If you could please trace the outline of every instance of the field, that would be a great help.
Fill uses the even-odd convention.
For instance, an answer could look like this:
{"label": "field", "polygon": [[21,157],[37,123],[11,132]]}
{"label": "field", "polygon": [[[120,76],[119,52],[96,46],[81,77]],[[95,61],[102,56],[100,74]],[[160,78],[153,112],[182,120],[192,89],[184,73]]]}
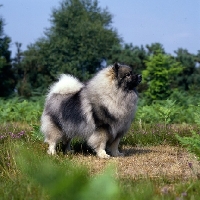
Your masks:
{"label": "field", "polygon": [[[0,151],[0,199],[112,199],[142,199],[200,199],[200,169],[199,160],[200,156],[199,116],[199,105],[189,108],[193,113],[187,111],[187,116],[181,116],[186,118],[191,115],[190,122],[182,123],[175,118],[180,114],[175,114],[174,111],[180,109],[180,105],[178,105],[172,101],[147,107],[143,106],[139,107],[136,119],[125,138],[121,142],[120,147],[121,151],[125,153],[124,157],[105,159],[100,159],[96,157],[91,149],[82,141],[74,140],[72,144],[74,150],[74,154],[63,155],[62,150],[62,144],[59,145],[57,150],[58,154],[54,156],[47,155],[47,145],[43,141],[43,137],[39,130],[39,120],[42,109],[43,100],[33,101],[30,102],[17,99],[10,101],[1,100]],[[148,111],[153,115],[154,112],[160,115],[159,120],[154,113],[154,117],[148,118]]]}

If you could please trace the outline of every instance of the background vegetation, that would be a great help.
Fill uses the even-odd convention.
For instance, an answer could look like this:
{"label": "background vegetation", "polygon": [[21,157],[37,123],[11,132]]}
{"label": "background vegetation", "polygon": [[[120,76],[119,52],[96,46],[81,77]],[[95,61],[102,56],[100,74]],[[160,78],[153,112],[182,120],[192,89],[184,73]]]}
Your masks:
{"label": "background vegetation", "polygon": [[131,66],[135,72],[144,75],[143,83],[138,90],[147,97],[148,101],[166,99],[176,89],[180,91],[187,91],[197,92],[200,85],[200,51],[195,54],[191,54],[185,49],[180,48],[174,51],[173,55],[166,53],[162,44],[156,43],[143,46],[134,46],[134,44],[125,44],[115,28],[112,25],[112,16],[107,9],[100,8],[97,0],[63,0],[58,7],[53,10],[50,18],[51,26],[44,31],[44,36],[40,38],[28,46],[26,51],[22,52],[20,42],[16,43],[17,54],[12,59],[9,47],[12,39],[4,33],[5,21],[1,15],[0,20],[0,76],[1,80],[0,87],[0,97],[21,96],[28,98],[38,95],[44,94],[51,83],[56,80],[59,73],[69,73],[77,76],[80,80],[85,81],[94,75],[99,69],[115,62],[125,63]]}
{"label": "background vegetation", "polygon": [[[183,180],[179,179],[172,181],[163,176],[159,179],[141,178],[136,180],[128,179],[114,179],[113,168],[109,168],[101,175],[91,175],[87,169],[73,162],[73,155],[65,156],[60,153],[57,157],[49,158],[46,154],[46,147],[43,141],[43,137],[40,132],[40,118],[44,103],[44,97],[50,84],[55,81],[60,73],[69,73],[75,75],[82,81],[86,81],[107,64],[111,64],[115,62],[125,63],[131,66],[135,72],[143,74],[143,82],[138,88],[140,99],[135,120],[121,145],[139,146],[166,145],[183,147],[200,159],[200,95],[199,91],[200,83],[200,51],[195,54],[191,54],[186,49],[178,48],[173,55],[166,53],[162,44],[156,43],[138,47],[131,44],[125,44],[112,24],[112,16],[107,9],[99,8],[98,1],[86,0],[64,0],[52,11],[51,20],[51,27],[45,30],[44,36],[28,46],[26,51],[22,52],[20,42],[16,43],[17,54],[12,59],[10,49],[11,39],[4,31],[5,21],[1,15],[0,20],[0,146],[0,199],[7,199],[128,199],[200,199],[199,189],[200,185],[199,175],[194,169],[192,163],[188,163],[191,170],[195,175],[196,179]],[[166,184],[173,186],[173,190],[169,191],[159,189]],[[78,148],[79,141],[73,141],[74,149]],[[101,187],[101,193],[98,192]]]}

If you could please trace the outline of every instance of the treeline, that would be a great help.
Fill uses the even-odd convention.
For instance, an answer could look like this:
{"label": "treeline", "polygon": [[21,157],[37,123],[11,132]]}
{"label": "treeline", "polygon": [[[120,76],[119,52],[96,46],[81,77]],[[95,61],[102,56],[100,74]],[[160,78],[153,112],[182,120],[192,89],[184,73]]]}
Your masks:
{"label": "treeline", "polygon": [[200,51],[195,54],[190,53],[185,49],[180,48],[174,52],[174,55],[168,54],[160,43],[156,43],[144,46],[135,46],[132,44],[125,44],[115,28],[112,27],[112,16],[107,9],[100,8],[97,0],[63,0],[58,7],[53,10],[50,18],[51,26],[44,31],[44,37],[40,38],[34,43],[29,45],[26,51],[22,52],[21,47],[22,43],[16,43],[17,52],[13,59],[9,47],[12,39],[4,33],[4,21],[1,16],[0,21],[0,97],[21,96],[28,98],[38,95],[45,94],[50,84],[55,81],[60,73],[69,73],[75,75],[82,81],[86,81],[96,73],[99,69],[115,62],[125,63],[131,66],[135,72],[143,74],[143,81],[138,90],[146,97],[149,102],[153,100],[160,100],[168,98],[176,90],[193,94],[199,93],[200,81]]}

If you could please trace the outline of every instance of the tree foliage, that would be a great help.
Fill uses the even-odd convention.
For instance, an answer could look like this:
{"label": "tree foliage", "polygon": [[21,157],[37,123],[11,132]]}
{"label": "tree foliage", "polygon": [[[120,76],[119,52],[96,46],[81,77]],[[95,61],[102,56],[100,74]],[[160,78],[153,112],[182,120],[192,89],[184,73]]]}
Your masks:
{"label": "tree foliage", "polygon": [[182,88],[182,89],[187,91],[192,88],[196,90],[196,89],[200,87],[200,71],[198,66],[197,68],[197,64],[200,63],[200,61],[198,58],[198,53],[197,56],[196,56],[190,53],[185,49],[179,48],[176,52],[175,50],[176,56],[176,60],[181,63],[184,67],[183,71],[177,77],[177,83],[178,87]]}
{"label": "tree foliage", "polygon": [[11,60],[11,52],[9,49],[9,48],[11,41],[10,37],[6,36],[4,33],[4,21],[2,17],[0,17],[0,81],[0,97],[5,97],[10,95],[13,93],[15,85],[15,81],[14,74],[12,69]]}
{"label": "tree foliage", "polygon": [[59,59],[60,61],[59,65],[60,67],[59,71],[74,74],[83,79],[87,78],[88,75],[95,73],[97,67],[99,67],[101,59],[108,56],[110,54],[110,50],[114,44],[119,44],[120,40],[118,36],[116,31],[111,27],[112,17],[110,13],[105,9],[104,10],[99,7],[97,1],[85,0],[66,0],[61,3],[60,8],[53,10],[52,19],[51,17],[52,26],[46,33],[50,43],[52,45],[50,55],[54,54],[53,62]]}
{"label": "tree foliage", "polygon": [[[23,61],[23,63],[22,64],[23,57],[23,53],[21,49],[22,45],[21,43],[16,42],[15,44],[17,49],[16,54],[13,60],[13,68],[15,72],[15,76],[17,80],[16,89],[19,96],[30,97],[32,94],[30,85],[28,77],[30,74],[31,76],[31,72],[30,67],[28,72],[27,66],[29,66],[30,65],[25,66]],[[29,72],[29,75],[28,74]]]}
{"label": "tree foliage", "polygon": [[165,54],[165,51],[163,45],[159,43],[153,43],[150,45],[147,44],[146,47],[148,51],[148,55],[150,56],[151,55],[159,54],[160,53]]}
{"label": "tree foliage", "polygon": [[90,76],[96,72],[96,68],[98,68],[102,59],[109,57],[113,45],[118,45],[121,41],[121,40],[116,31],[112,27],[112,15],[105,9],[101,9],[98,5],[98,1],[94,0],[63,0],[58,8],[56,8],[52,11],[51,20],[51,27],[45,31],[45,37],[38,39],[35,43],[28,46],[28,50],[24,52],[23,67],[24,75],[23,79],[27,81],[27,87],[32,91],[37,88],[41,88],[40,91],[47,87],[50,83],[56,79],[58,74],[63,73],[69,73],[74,75],[83,80],[87,80]]}
{"label": "tree foliage", "polygon": [[176,77],[183,69],[179,62],[174,61],[169,55],[157,52],[157,53],[149,57],[147,61],[146,62],[146,68],[143,72],[143,77],[144,81],[148,86],[146,93],[147,98],[151,101],[154,100],[160,100],[165,99],[170,95],[172,91],[171,84]]}
{"label": "tree foliage", "polygon": [[[181,90],[181,95],[185,94],[184,91],[193,95],[198,92],[200,85],[200,50],[196,55],[190,53],[185,49],[178,49],[174,55],[167,54],[162,44],[158,43],[148,44],[144,46],[135,46],[131,43],[129,44],[123,43],[117,32],[112,26],[112,16],[107,9],[100,8],[97,0],[62,0],[57,8],[53,8],[50,20],[52,25],[44,31],[44,36],[40,38],[34,43],[29,45],[26,51],[22,52],[21,48],[22,44],[18,42],[16,44],[17,52],[15,57],[11,60],[11,54],[9,47],[11,39],[3,33],[4,21],[0,17],[0,76],[1,80],[0,87],[0,96],[8,96],[16,90],[19,96],[29,97],[46,93],[47,89],[52,82],[55,81],[60,73],[67,73],[72,74],[77,77],[82,81],[86,81],[97,71],[106,65],[116,62],[124,63],[132,67],[135,73],[142,73],[144,80],[139,86],[139,92],[146,95],[149,101],[164,99],[168,98],[174,89]],[[175,98],[176,94],[174,91],[173,95]]]}

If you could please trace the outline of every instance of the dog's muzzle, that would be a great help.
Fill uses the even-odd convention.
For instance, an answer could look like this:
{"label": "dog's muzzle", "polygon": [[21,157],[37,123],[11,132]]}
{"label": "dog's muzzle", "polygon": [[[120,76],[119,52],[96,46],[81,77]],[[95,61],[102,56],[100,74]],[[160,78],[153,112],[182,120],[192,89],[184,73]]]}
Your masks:
{"label": "dog's muzzle", "polygon": [[137,77],[138,81],[138,85],[142,80],[142,75],[138,74]]}

